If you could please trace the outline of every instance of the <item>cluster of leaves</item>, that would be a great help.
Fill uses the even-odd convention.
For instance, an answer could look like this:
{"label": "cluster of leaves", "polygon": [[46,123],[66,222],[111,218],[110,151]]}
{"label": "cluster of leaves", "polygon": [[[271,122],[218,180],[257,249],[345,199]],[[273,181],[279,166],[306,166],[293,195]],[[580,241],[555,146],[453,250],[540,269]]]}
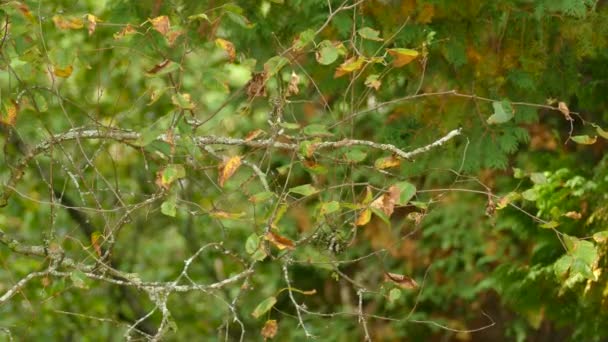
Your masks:
{"label": "cluster of leaves", "polygon": [[608,7],[597,1],[446,1],[241,1],[93,1],[11,2],[0,4],[0,67],[2,148],[0,232],[2,332],[21,338],[103,338],[132,337],[194,339],[218,334],[224,339],[299,339],[319,334],[328,340],[461,338],[527,339],[542,328],[548,336],[590,340],[608,337],[604,316],[596,317],[606,300],[606,193],[608,166],[600,159],[608,136],[601,123],[606,120]]}

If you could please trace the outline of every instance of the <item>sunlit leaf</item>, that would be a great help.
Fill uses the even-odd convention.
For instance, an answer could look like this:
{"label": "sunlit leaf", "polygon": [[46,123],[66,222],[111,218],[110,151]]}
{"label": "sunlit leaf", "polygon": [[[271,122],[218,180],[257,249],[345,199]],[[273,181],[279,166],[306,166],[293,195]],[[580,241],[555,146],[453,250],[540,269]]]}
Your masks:
{"label": "sunlit leaf", "polygon": [[180,164],[168,164],[163,170],[161,174],[161,183],[162,187],[167,188],[174,182],[179,179],[186,177],[186,172],[184,166]]}
{"label": "sunlit leaf", "polygon": [[354,56],[348,59],[337,68],[333,78],[337,78],[355,71],[361,69],[366,61],[365,57],[359,56]]}
{"label": "sunlit leaf", "polygon": [[372,88],[378,91],[381,85],[381,81],[379,79],[379,75],[377,74],[372,74],[367,77],[364,83],[367,87]]}
{"label": "sunlit leaf", "polygon": [[576,135],[578,136],[573,136],[571,139],[575,142],[579,144],[589,145],[594,144],[597,140],[597,136],[591,137],[590,137],[587,135]]}
{"label": "sunlit leaf", "polygon": [[169,19],[166,15],[162,15],[152,19],[149,19],[149,21],[152,25],[152,27],[162,35],[164,36],[169,32],[170,28],[170,24]]}
{"label": "sunlit leaf", "polygon": [[547,222],[540,225],[541,228],[551,229],[555,228],[559,226],[559,223],[555,221],[549,221],[551,222]]}
{"label": "sunlit leaf", "polygon": [[71,17],[73,18],[66,18],[60,15],[53,15],[52,19],[56,27],[63,30],[72,29],[80,29],[84,27],[83,19]]}
{"label": "sunlit leaf", "polygon": [[278,329],[278,325],[276,320],[267,320],[264,325],[261,331],[261,336],[265,339],[272,339],[276,336]]}
{"label": "sunlit leaf", "polygon": [[335,201],[329,201],[331,202],[326,202],[322,203],[320,207],[320,211],[319,211],[321,215],[327,215],[335,212],[339,210],[340,206],[339,202]]}
{"label": "sunlit leaf", "polygon": [[164,201],[161,205],[161,212],[165,215],[172,217],[176,217],[176,199],[174,196],[170,196],[169,198]]}
{"label": "sunlit leaf", "polygon": [[231,177],[232,177],[237,170],[241,166],[242,161],[240,156],[234,156],[229,158],[224,159],[222,163],[218,167],[219,170],[218,181],[220,187],[223,187],[226,181]]}
{"label": "sunlit leaf", "polygon": [[370,208],[366,208],[360,212],[355,222],[355,225],[358,226],[363,226],[370,222],[371,218],[372,212]]}
{"label": "sunlit leaf", "polygon": [[90,36],[95,32],[96,28],[98,22],[101,22],[101,20],[95,16],[91,14],[87,14],[85,17],[87,22],[87,28],[89,36]]}
{"label": "sunlit leaf", "polygon": [[264,69],[266,79],[270,78],[279,72],[283,67],[289,63],[288,59],[282,56],[275,56],[271,58],[264,64]]}

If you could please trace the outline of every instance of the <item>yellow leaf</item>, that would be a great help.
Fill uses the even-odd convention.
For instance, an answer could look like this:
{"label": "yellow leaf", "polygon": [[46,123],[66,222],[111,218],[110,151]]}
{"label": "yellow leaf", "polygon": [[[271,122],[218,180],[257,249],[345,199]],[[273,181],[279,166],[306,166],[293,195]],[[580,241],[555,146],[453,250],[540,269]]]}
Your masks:
{"label": "yellow leaf", "polygon": [[91,234],[91,242],[98,256],[101,257],[102,255],[102,251],[100,243],[101,242],[102,234],[96,231]]}
{"label": "yellow leaf", "polygon": [[366,60],[364,57],[358,56],[354,56],[348,59],[337,68],[335,73],[333,78],[337,78],[357,70],[361,69],[364,64]]}
{"label": "yellow leaf", "polygon": [[395,58],[393,62],[393,67],[401,67],[410,63],[419,56],[419,52],[415,50],[410,49],[398,48],[393,49],[388,49],[388,53]]}
{"label": "yellow leaf", "polygon": [[215,210],[211,212],[210,211],[209,215],[214,218],[219,219],[238,219],[245,215],[246,214],[242,212],[238,213],[231,213],[220,210]]}
{"label": "yellow leaf", "polygon": [[386,157],[380,158],[376,160],[374,166],[378,169],[386,169],[400,166],[401,160],[394,156],[389,156],[391,157]]}
{"label": "yellow leaf", "polygon": [[217,38],[215,41],[217,45],[221,48],[228,54],[230,61],[230,62],[234,62],[236,55],[236,51],[233,43],[227,40],[221,38]]}
{"label": "yellow leaf", "polygon": [[170,26],[169,18],[165,15],[150,19],[148,21],[152,24],[153,28],[164,36],[169,32]]}
{"label": "yellow leaf", "polygon": [[5,112],[0,115],[0,122],[4,124],[12,127],[15,126],[16,122],[17,114],[17,108],[14,104],[10,104],[5,106]]}
{"label": "yellow leaf", "polygon": [[363,226],[367,224],[371,220],[371,216],[372,212],[371,209],[367,208],[360,213],[355,223],[356,226]]}
{"label": "yellow leaf", "polygon": [[60,68],[56,66],[55,66],[53,71],[56,77],[66,78],[68,77],[72,74],[73,70],[73,66],[71,65],[69,65],[65,68]]}
{"label": "yellow leaf", "polygon": [[219,166],[219,173],[218,182],[221,188],[223,187],[225,182],[235,173],[240,166],[242,162],[240,156],[235,156],[224,160]]}
{"label": "yellow leaf", "polygon": [[88,33],[89,33],[89,36],[93,34],[96,28],[97,23],[100,22],[101,22],[101,20],[95,16],[91,14],[87,14],[86,16]]}
{"label": "yellow leaf", "polygon": [[279,250],[288,249],[292,250],[295,249],[295,245],[293,241],[278,234],[271,231],[265,235],[265,239],[273,243]]}
{"label": "yellow leaf", "polygon": [[82,19],[76,18],[65,18],[61,16],[57,15],[55,15],[52,19],[55,24],[56,27],[63,30],[68,29],[79,29],[83,28],[84,25]]}

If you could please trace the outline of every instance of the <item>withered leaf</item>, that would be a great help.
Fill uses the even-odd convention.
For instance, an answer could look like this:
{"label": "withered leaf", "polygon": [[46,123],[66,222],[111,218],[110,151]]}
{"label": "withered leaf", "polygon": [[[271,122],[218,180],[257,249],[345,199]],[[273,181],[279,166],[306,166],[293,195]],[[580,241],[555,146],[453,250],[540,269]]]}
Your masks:
{"label": "withered leaf", "polygon": [[266,339],[271,339],[275,337],[278,330],[277,320],[267,320],[264,325],[261,331],[261,335]]}
{"label": "withered leaf", "polygon": [[219,166],[219,173],[218,182],[221,188],[223,187],[225,182],[234,174],[241,165],[242,161],[240,156],[234,156],[224,160]]}
{"label": "withered leaf", "polygon": [[170,24],[169,19],[167,16],[163,15],[152,19],[149,19],[149,22],[152,24],[153,28],[164,36],[169,32],[170,28]]}
{"label": "withered leaf", "polygon": [[286,96],[296,95],[299,93],[299,89],[298,85],[300,81],[300,77],[294,72],[292,70],[292,72],[288,86]]}
{"label": "withered leaf", "polygon": [[295,249],[295,245],[293,241],[289,239],[271,231],[270,231],[265,235],[265,239],[273,243],[277,248],[281,250],[286,249],[292,250]]}
{"label": "withered leaf", "polygon": [[221,38],[217,38],[215,41],[218,46],[224,50],[227,54],[231,63],[235,60],[236,56],[236,52],[235,47],[233,43],[227,40]]}
{"label": "withered leaf", "polygon": [[266,76],[264,72],[254,73],[251,80],[247,83],[246,88],[247,95],[250,100],[253,98],[260,96],[264,97],[267,96],[265,84],[266,80]]}
{"label": "withered leaf", "polygon": [[415,289],[419,286],[417,282],[412,278],[408,276],[403,275],[394,273],[386,272],[385,275],[385,281],[389,281],[404,289]]}

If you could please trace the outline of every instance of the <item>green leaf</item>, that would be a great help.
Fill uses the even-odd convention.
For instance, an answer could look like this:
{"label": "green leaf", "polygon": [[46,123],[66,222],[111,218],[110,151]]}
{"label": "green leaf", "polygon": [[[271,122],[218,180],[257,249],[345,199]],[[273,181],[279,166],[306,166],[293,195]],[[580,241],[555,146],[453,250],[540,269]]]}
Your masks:
{"label": "green leaf", "polygon": [[546,184],[548,181],[546,177],[543,173],[537,172],[536,173],[532,173],[530,176],[531,181],[535,184]]}
{"label": "green leaf", "polygon": [[391,303],[394,302],[400,298],[402,293],[400,288],[394,288],[389,291],[389,297],[388,295],[389,300]]}
{"label": "green leaf", "polygon": [[288,59],[282,56],[275,56],[271,58],[264,64],[264,68],[266,75],[266,77],[269,78],[273,76],[279,72],[285,65],[289,63]]}
{"label": "green leaf", "polygon": [[187,17],[188,21],[194,21],[203,20],[209,22],[211,22],[209,18],[206,14],[202,13],[198,13],[200,14],[192,15],[191,15]]}
{"label": "green leaf", "polygon": [[506,100],[501,101],[495,101],[492,103],[494,110],[494,114],[490,116],[487,120],[487,124],[499,124],[507,122],[511,120],[514,116],[514,111],[510,102]]}
{"label": "green leaf", "polygon": [[185,169],[182,164],[170,164],[162,171],[161,181],[163,185],[168,185],[172,184],[175,180],[179,179],[184,178],[186,174]]}
{"label": "green leaf", "polygon": [[332,201],[330,202],[325,202],[321,204],[320,209],[320,214],[323,215],[327,215],[337,211],[340,209],[340,203],[336,201]]}
{"label": "green leaf", "polygon": [[536,188],[532,188],[523,192],[522,195],[523,198],[529,201],[535,201],[537,200],[539,196],[538,191]]}
{"label": "green leaf", "polygon": [[568,255],[564,255],[553,264],[554,269],[554,273],[559,277],[566,277],[569,269],[572,263],[573,259],[572,257]]}
{"label": "green leaf", "polygon": [[194,104],[191,100],[191,98],[190,94],[184,93],[177,93],[179,94],[174,94],[171,98],[173,104],[177,107],[181,109],[190,110],[195,108]]}
{"label": "green leaf", "polygon": [[286,129],[293,130],[302,128],[301,127],[301,125],[297,123],[282,122],[278,124],[280,125],[280,126]]}
{"label": "green leaf", "polygon": [[264,260],[267,256],[267,255],[263,248],[259,248],[251,255],[251,259],[256,261],[260,261]]}
{"label": "green leaf", "polygon": [[70,273],[70,278],[72,282],[75,287],[83,289],[87,289],[89,288],[86,281],[87,277],[82,271],[78,270],[75,270]]}
{"label": "green leaf", "polygon": [[604,230],[606,231],[601,231],[593,234],[593,238],[596,242],[601,243],[602,243],[608,240],[608,230]]}
{"label": "green leaf", "polygon": [[364,27],[360,29],[357,32],[362,38],[370,40],[379,41],[383,41],[383,39],[379,37],[380,32],[369,27]]}
{"label": "green leaf", "polygon": [[274,192],[268,191],[264,191],[255,194],[250,197],[249,196],[249,201],[253,203],[258,203],[265,202],[274,197]]}
{"label": "green leaf", "polygon": [[407,205],[409,201],[413,198],[416,193],[416,186],[411,183],[405,181],[403,182],[399,182],[394,185],[400,190],[400,194],[398,202],[395,204],[402,206]]}
{"label": "green leaf", "polygon": [[311,136],[330,136],[334,135],[332,133],[328,131],[326,126],[321,124],[312,124],[303,128],[302,132],[306,135]]}
{"label": "green leaf", "polygon": [[390,219],[381,209],[374,207],[372,207],[370,206],[371,211],[385,223],[389,228],[391,227],[391,223]]}
{"label": "green leaf", "polygon": [[513,177],[517,179],[520,179],[525,177],[526,175],[524,171],[518,168],[513,168]]}
{"label": "green leaf", "polygon": [[304,48],[314,40],[315,35],[315,31],[311,29],[307,29],[307,30],[301,32],[298,36],[298,37],[294,43],[293,46],[296,50],[301,50]]}
{"label": "green leaf", "polygon": [[318,63],[324,65],[329,65],[335,62],[339,55],[339,51],[337,47],[331,42],[326,40],[320,43],[317,49],[315,56]]}
{"label": "green leaf", "polygon": [[273,307],[276,303],[277,302],[276,297],[273,296],[266,299],[259,303],[252,313],[251,315],[256,318],[258,318],[263,315]]}
{"label": "green leaf", "polygon": [[608,132],[604,130],[599,126],[595,124],[592,124],[592,126],[596,128],[596,133],[597,131],[598,135],[605,139],[608,139]]}
{"label": "green leaf", "polygon": [[165,200],[161,205],[161,213],[162,213],[167,216],[174,217],[176,216],[176,198],[175,196],[171,196]]}
{"label": "green leaf", "polygon": [[344,155],[347,161],[351,163],[357,163],[361,162],[365,160],[367,156],[367,153],[359,149],[355,148],[351,149],[347,152]]}
{"label": "green leaf", "polygon": [[299,194],[305,196],[310,196],[320,191],[318,190],[310,184],[306,184],[300,186],[294,187],[289,189],[289,192]]}
{"label": "green leaf", "polygon": [[245,249],[248,254],[252,254],[256,252],[258,249],[258,245],[259,247],[260,240],[259,236],[255,233],[254,233],[249,236],[247,240],[246,239]]}
{"label": "green leaf", "polygon": [[551,221],[540,225],[541,228],[551,229],[555,228],[559,226],[559,223],[555,221]]}
{"label": "green leaf", "polygon": [[575,142],[579,144],[589,145],[594,144],[597,140],[597,136],[593,137],[589,137],[588,135],[580,135],[576,136],[573,136],[571,139]]}
{"label": "green leaf", "polygon": [[168,114],[159,119],[151,125],[144,129],[140,134],[140,136],[133,144],[137,146],[143,147],[149,144],[158,138],[160,134],[166,131],[170,124],[173,116],[174,115]]}

